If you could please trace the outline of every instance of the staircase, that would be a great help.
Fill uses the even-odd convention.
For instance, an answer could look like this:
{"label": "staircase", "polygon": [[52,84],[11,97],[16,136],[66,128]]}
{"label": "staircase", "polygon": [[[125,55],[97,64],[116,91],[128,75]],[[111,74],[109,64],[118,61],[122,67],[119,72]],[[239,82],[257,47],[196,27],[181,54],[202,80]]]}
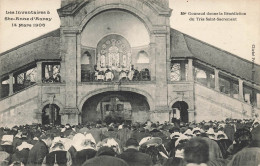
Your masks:
{"label": "staircase", "polygon": [[3,126],[12,127],[18,124],[22,125],[25,124],[40,123],[36,116],[39,115],[38,110],[38,104],[40,104],[38,101],[38,97],[39,87],[35,84],[19,92],[7,97],[0,100],[0,126]]}
{"label": "staircase", "polygon": [[[237,99],[231,97],[227,95],[217,91],[204,86],[198,83],[194,83],[194,93],[195,99],[194,101],[196,114],[200,114],[200,116],[196,119],[196,115],[194,116],[197,122],[205,120],[205,121],[214,120],[225,120],[226,118],[243,119],[251,118],[252,116],[252,109],[251,105],[247,103]],[[254,108],[254,111],[260,115],[260,109],[258,108]]]}

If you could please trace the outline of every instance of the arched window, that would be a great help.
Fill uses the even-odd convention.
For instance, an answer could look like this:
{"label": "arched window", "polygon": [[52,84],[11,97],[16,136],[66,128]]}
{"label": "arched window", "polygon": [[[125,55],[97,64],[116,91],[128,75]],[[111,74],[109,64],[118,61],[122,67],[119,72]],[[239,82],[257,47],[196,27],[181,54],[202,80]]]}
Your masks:
{"label": "arched window", "polygon": [[85,52],[84,53],[81,57],[81,64],[90,64],[91,60],[91,54],[87,51]]}
{"label": "arched window", "polygon": [[137,56],[137,63],[149,63],[149,58],[147,53],[146,52],[142,50],[142,51],[139,52]]}

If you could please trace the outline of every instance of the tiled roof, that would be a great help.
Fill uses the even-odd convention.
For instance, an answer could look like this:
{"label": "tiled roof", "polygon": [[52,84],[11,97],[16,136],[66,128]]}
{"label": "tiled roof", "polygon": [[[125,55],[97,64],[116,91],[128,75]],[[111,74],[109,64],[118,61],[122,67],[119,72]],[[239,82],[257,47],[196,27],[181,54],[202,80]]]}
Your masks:
{"label": "tiled roof", "polygon": [[3,75],[12,71],[18,68],[26,65],[30,63],[34,62],[38,60],[59,59],[60,59],[60,30],[58,29],[56,30],[48,33],[30,41],[11,49],[0,54],[0,75]]}
{"label": "tiled roof", "polygon": [[253,81],[252,77],[252,62],[237,56],[221,49],[215,47],[207,43],[201,41],[190,36],[173,29],[171,29],[171,58],[189,57],[193,57],[222,70],[237,76],[252,82],[252,81],[260,85],[260,65],[254,64],[255,73]]}

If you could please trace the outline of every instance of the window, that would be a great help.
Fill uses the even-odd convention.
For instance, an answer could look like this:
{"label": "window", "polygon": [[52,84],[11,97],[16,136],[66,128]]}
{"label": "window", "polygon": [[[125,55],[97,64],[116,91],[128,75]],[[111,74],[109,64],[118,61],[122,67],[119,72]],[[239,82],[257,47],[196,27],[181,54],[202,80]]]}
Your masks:
{"label": "window", "polygon": [[207,66],[202,64],[195,61],[194,63],[194,67],[193,71],[194,79],[195,81],[200,83],[201,84],[210,88],[215,88],[215,79],[214,70],[211,68]]}
{"label": "window", "polygon": [[137,63],[149,63],[149,58],[147,53],[146,52],[142,50],[142,51],[139,52],[137,56]]}
{"label": "window", "polygon": [[85,52],[84,53],[81,57],[81,64],[90,64],[91,62],[91,54],[87,51]]}
{"label": "window", "polygon": [[173,81],[185,81],[187,80],[188,66],[187,61],[185,60],[176,60],[175,62],[175,60],[171,62],[171,67],[170,80]]}
{"label": "window", "polygon": [[203,70],[195,67],[194,71],[195,79],[196,81],[206,86],[207,86],[207,76],[206,71]]}
{"label": "window", "polygon": [[175,63],[172,65],[171,72],[170,78],[171,76],[170,80],[173,81],[180,81],[181,80],[180,71],[180,64],[178,63]]}
{"label": "window", "polygon": [[230,87],[231,89],[230,84],[230,80],[226,79],[228,78],[222,77],[220,74],[219,79],[219,86],[220,92],[230,95],[231,90]]}
{"label": "window", "polygon": [[58,62],[49,62],[47,63],[43,63],[43,82],[46,83],[61,82],[60,69],[60,63]]}
{"label": "window", "polygon": [[13,88],[14,92],[17,92],[27,87],[36,83],[37,75],[37,70],[36,66],[32,66],[34,67],[31,67],[21,71],[16,71],[18,72],[14,73],[14,82],[13,80],[14,85]]}

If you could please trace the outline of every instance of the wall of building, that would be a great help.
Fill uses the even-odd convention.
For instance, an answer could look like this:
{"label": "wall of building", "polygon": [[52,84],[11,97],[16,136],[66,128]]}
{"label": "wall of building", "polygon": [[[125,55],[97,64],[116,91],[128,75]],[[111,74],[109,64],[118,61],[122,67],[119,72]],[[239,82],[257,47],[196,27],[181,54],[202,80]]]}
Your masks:
{"label": "wall of building", "polygon": [[22,125],[36,123],[41,123],[41,117],[38,117],[37,113],[38,111],[38,86],[33,86],[31,87],[30,87],[25,90],[11,96],[0,101],[0,126],[4,126],[11,127],[17,125]]}
{"label": "wall of building", "polygon": [[97,15],[89,21],[84,29],[81,34],[81,44],[84,46],[92,47],[96,48],[99,41],[104,37],[110,34],[117,34],[123,36],[129,42],[131,47],[136,47],[140,46],[149,45],[150,41],[149,33],[148,32],[144,24],[136,17],[128,12],[124,11],[116,10],[111,10],[107,11],[104,11]]}
{"label": "wall of building", "polygon": [[[194,89],[195,97],[195,119],[197,122],[205,120],[205,121],[214,120],[224,120],[227,118],[235,118],[239,119],[250,118],[251,116],[251,106],[246,103],[234,98],[232,98],[226,95],[206,87],[197,83],[195,83],[195,91]],[[255,111],[259,112],[259,108]],[[245,114],[243,115],[242,111],[243,112],[244,110]]]}

